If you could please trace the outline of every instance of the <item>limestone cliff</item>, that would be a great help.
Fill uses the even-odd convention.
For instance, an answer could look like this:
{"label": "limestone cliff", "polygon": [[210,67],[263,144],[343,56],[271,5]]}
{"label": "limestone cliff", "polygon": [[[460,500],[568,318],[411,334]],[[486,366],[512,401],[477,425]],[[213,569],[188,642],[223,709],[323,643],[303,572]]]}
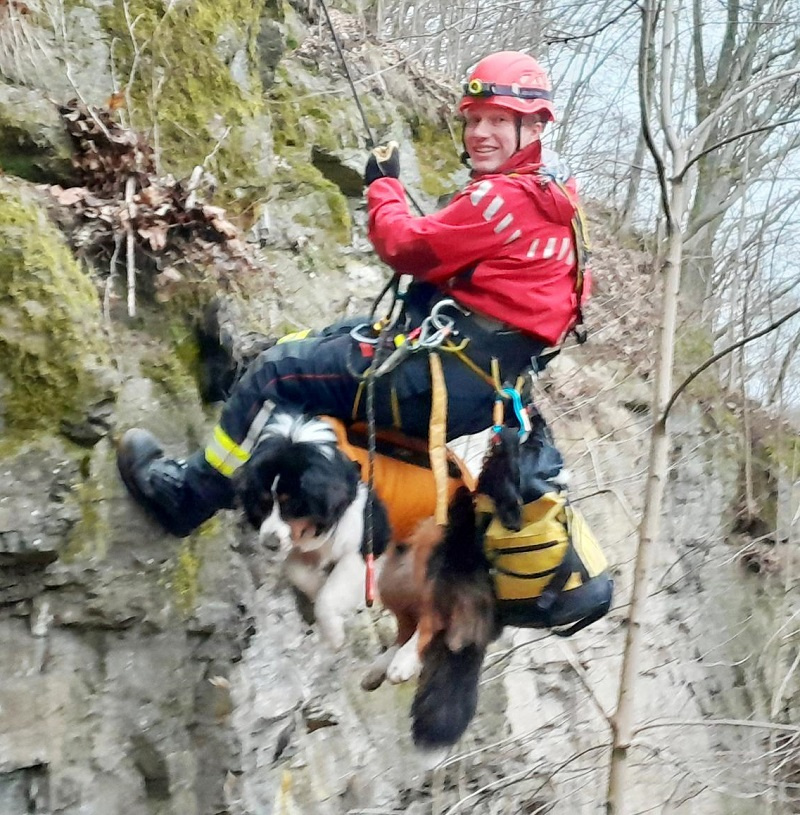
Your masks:
{"label": "limestone cliff", "polygon": [[[658,303],[648,255],[605,238],[603,210],[594,212],[596,294],[588,318],[593,338],[584,348],[564,351],[535,391],[574,473],[574,493],[613,563],[618,586],[614,610],[606,619],[569,641],[508,629],[486,663],[478,718],[457,750],[431,773],[412,751],[408,734],[409,686],[361,692],[358,679],[391,627],[379,612],[363,610],[353,619],[346,651],[332,655],[302,616],[281,574],[282,554],[260,545],[236,512],[223,512],[184,542],[162,534],[129,500],[115,472],[113,438],[132,424],[153,429],[176,456],[201,445],[219,409],[201,402],[194,323],[206,302],[224,288],[242,330],[277,334],[364,311],[387,277],[366,242],[360,177],[366,135],[329,36],[303,4],[170,4],[82,2],[63,5],[63,25],[55,26],[45,10],[2,18],[0,59],[6,98],[27,99],[25,118],[1,112],[0,162],[6,174],[0,186],[0,802],[0,812],[140,815],[430,813],[591,813],[600,811],[635,539],[647,454],[651,336]],[[792,812],[797,685],[789,628],[797,607],[792,586],[792,438],[763,422],[750,447],[763,455],[751,472],[762,475],[755,516],[742,525],[742,405],[711,384],[684,399],[673,423],[674,453],[647,630],[633,803],[675,813],[763,813],[769,776],[783,785],[771,812]],[[335,15],[373,131],[402,143],[403,177],[426,210],[463,180],[448,123],[453,90],[366,36],[356,18]],[[117,189],[63,195],[81,182],[63,159],[70,132],[44,100],[67,104],[77,91],[88,105],[121,105],[120,125],[143,135],[156,157],[148,176],[140,167],[127,202],[124,175],[112,177]],[[175,214],[163,246],[141,221],[125,222],[131,203],[156,214],[167,191]],[[213,239],[191,233],[182,216],[224,203],[230,222],[215,209],[204,213],[220,227]],[[137,314],[126,312],[125,223],[131,223]],[[8,45],[33,39],[47,48],[35,58]],[[775,731],[727,724],[747,718],[781,724]],[[481,438],[461,445],[470,461],[480,462]],[[195,189],[186,180],[199,165],[203,182]]]}

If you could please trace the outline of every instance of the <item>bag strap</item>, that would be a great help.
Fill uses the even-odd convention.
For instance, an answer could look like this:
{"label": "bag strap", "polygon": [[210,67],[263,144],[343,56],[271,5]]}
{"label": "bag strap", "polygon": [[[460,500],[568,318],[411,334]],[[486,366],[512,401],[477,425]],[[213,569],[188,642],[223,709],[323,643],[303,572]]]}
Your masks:
{"label": "bag strap", "polygon": [[562,193],[574,206],[575,210],[571,223],[576,252],[576,270],[574,288],[577,300],[577,307],[576,322],[571,329],[578,343],[583,344],[587,338],[587,331],[584,324],[582,304],[586,269],[591,251],[586,216],[580,204],[574,199],[565,185],[557,179],[553,179],[553,182]]}
{"label": "bag strap", "polygon": [[589,574],[574,546],[569,513],[565,512],[569,500],[565,498],[565,504],[559,514],[559,518],[567,533],[567,548],[564,558],[556,569],[552,578],[538,599],[536,605],[541,611],[546,612],[550,610],[573,573],[577,572],[584,583],[589,579]]}
{"label": "bag strap", "polygon": [[551,633],[557,636],[564,638],[569,637],[604,617],[608,611],[609,603],[599,608],[595,609],[592,613],[565,629],[551,629]]}
{"label": "bag strap", "polygon": [[550,610],[567,583],[572,573],[579,570],[579,559],[573,545],[570,537],[567,544],[567,550],[563,559],[557,567],[551,579],[536,602],[537,608],[545,613]]}

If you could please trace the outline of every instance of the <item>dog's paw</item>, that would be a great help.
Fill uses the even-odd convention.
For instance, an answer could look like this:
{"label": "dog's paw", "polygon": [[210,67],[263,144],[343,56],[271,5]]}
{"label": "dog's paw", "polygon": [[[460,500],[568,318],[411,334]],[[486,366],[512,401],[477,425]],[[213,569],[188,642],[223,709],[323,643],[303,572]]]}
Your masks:
{"label": "dog's paw", "polygon": [[389,682],[393,684],[398,684],[409,680],[415,677],[420,673],[422,666],[417,649],[417,638],[415,636],[404,645],[397,653],[392,660],[386,672],[386,677]]}
{"label": "dog's paw", "polygon": [[376,658],[363,676],[360,685],[363,690],[368,691],[372,691],[381,686],[387,677],[387,671],[399,648],[395,645],[390,647]]}
{"label": "dog's paw", "polygon": [[317,622],[320,633],[323,639],[333,650],[338,651],[342,649],[346,641],[346,635],[343,620],[339,617],[321,617],[317,609]]}

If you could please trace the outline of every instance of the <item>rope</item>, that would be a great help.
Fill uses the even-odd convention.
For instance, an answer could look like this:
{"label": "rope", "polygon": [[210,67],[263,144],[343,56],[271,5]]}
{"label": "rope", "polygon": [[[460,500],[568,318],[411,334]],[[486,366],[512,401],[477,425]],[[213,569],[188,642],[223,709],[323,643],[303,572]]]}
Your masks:
{"label": "rope", "polygon": [[366,387],[367,391],[366,406],[368,433],[368,491],[365,517],[366,529],[366,542],[365,563],[366,567],[365,584],[365,603],[368,608],[372,607],[375,597],[374,548],[374,522],[373,515],[374,493],[374,480],[376,445],[376,428],[374,402],[375,377],[371,374],[367,380]]}
{"label": "rope", "polygon": [[367,147],[370,149],[375,146],[375,143],[371,129],[354,84],[344,53],[342,49],[331,18],[325,0],[320,0],[320,4],[325,15],[336,48],[342,63],[345,75],[350,87],[367,134]]}
{"label": "rope", "polygon": [[377,450],[375,407],[375,373],[382,361],[382,353],[386,344],[384,340],[393,327],[388,320],[380,332],[374,350],[372,360],[364,375],[366,382],[366,410],[368,437],[368,491],[365,515],[366,532],[365,543],[365,604],[370,609],[375,601],[376,587],[374,564],[374,498],[375,458]]}
{"label": "rope", "polygon": [[436,498],[435,520],[438,525],[444,526],[447,522],[448,496],[448,480],[446,438],[447,394],[441,359],[436,350],[429,353],[429,361],[432,389],[432,401],[429,428],[429,456],[435,484]]}
{"label": "rope", "polygon": [[[337,35],[331,18],[325,0],[319,0],[325,16],[337,51],[343,66],[344,72],[349,85],[365,129],[367,137],[367,148],[372,149],[376,143],[364,109],[362,105],[353,80],[342,48]],[[404,188],[405,194],[420,216],[424,216],[425,212],[409,191]]]}

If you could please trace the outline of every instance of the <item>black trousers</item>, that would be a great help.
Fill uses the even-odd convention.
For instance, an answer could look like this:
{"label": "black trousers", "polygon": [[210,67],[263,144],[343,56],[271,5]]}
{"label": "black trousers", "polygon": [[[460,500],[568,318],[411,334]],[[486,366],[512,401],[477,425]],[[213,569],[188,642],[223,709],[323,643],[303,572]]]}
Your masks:
{"label": "black trousers", "polygon": [[[373,360],[349,333],[352,326],[364,320],[353,320],[334,325],[314,336],[282,342],[258,355],[235,385],[223,409],[218,428],[237,446],[250,436],[266,401],[277,407],[333,416],[345,421],[366,419],[366,392],[362,377]],[[455,344],[468,340],[464,353],[483,376],[452,353],[440,351],[447,394],[447,440],[481,431],[491,425],[495,391],[488,379],[493,357],[498,360],[502,379],[512,383],[544,349],[545,344],[515,331],[488,332],[462,315],[457,316]],[[378,379],[375,385],[375,415],[378,428],[395,428],[412,437],[427,438],[431,408],[432,390],[428,353],[421,351],[406,358],[394,371]],[[186,461],[186,510],[201,522],[223,507],[232,507],[233,497],[231,478],[213,467],[202,450]]]}

